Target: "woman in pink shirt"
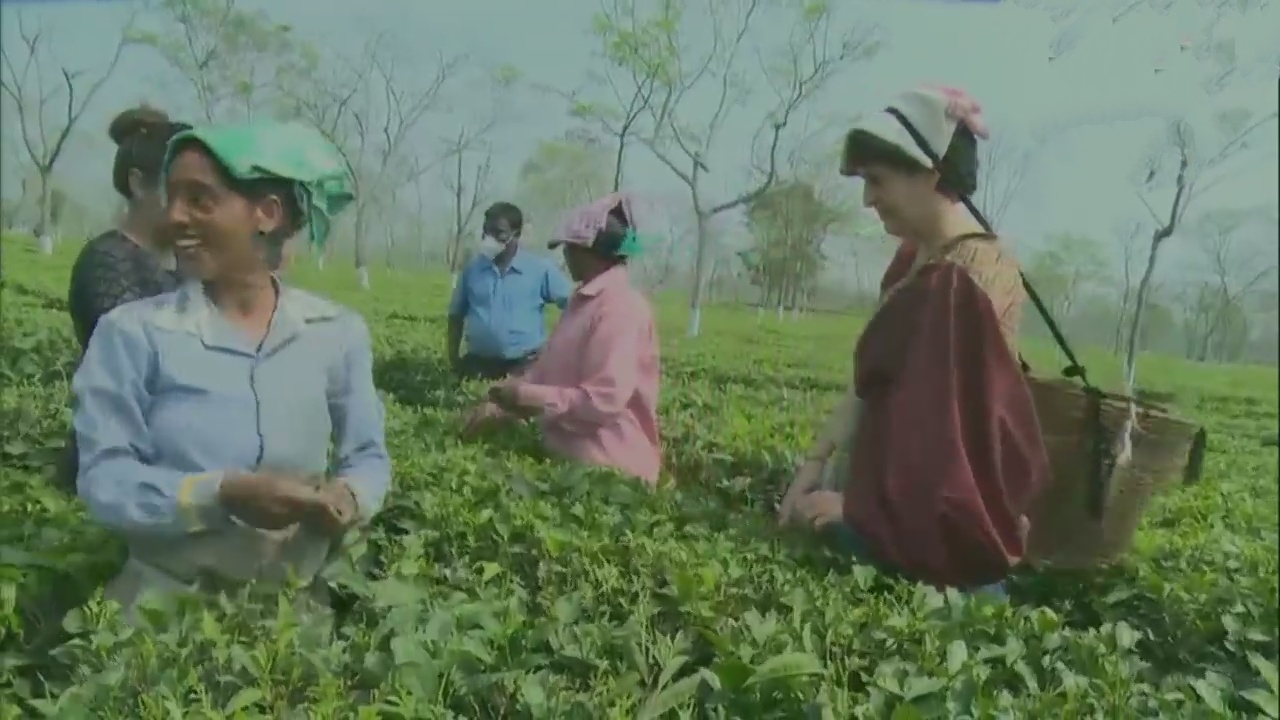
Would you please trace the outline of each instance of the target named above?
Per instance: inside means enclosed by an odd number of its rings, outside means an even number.
[[[567,268],[577,287],[548,342],[524,375],[491,386],[487,402],[474,411],[467,422],[468,435],[479,427],[503,419],[536,418],[542,428],[545,446],[554,454],[592,465],[612,467],[656,485],[662,461],[656,410],[659,381],[659,353],[657,333],[649,302],[630,282],[625,262],[641,250],[633,225],[632,205],[628,197],[615,193],[570,212],[550,248],[562,247]]]

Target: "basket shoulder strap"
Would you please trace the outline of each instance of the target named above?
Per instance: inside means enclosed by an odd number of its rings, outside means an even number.
[[[1080,362],[1047,307],[1025,275],[1020,270],[1020,279],[1028,296],[1050,332],[1055,342],[1070,364],[1062,373],[1063,377],[1079,379],[1085,392],[1090,429],[1091,469],[1089,480],[1090,488],[1090,509],[1095,517],[1100,519],[1105,512],[1105,498],[1109,495],[1108,488],[1115,465],[1115,453],[1101,416],[1103,393],[1089,381],[1086,370]],[[935,167],[941,166],[941,159],[908,118],[893,106],[884,111],[896,120]],[[995,235],[994,229],[969,196],[961,195],[960,200],[973,217],[986,232]],[[1030,366],[1019,353],[1018,360],[1024,372],[1030,372]]]
[[[1065,377],[1078,379],[1091,391],[1097,391],[1088,379],[1086,370],[1080,363],[1061,330],[1052,317],[1047,307],[1024,274],[1020,272],[1023,286],[1037,311],[1045,323],[1055,342],[1071,364],[1061,372]],[[886,113],[895,118],[916,144],[935,166],[940,165],[941,160],[930,144],[926,142],[914,125],[896,108],[890,107],[885,109]],[[963,195],[959,198],[966,208],[983,229],[992,236],[996,234],[991,224],[979,210],[969,196]],[[1020,355],[1019,360],[1025,372],[1031,368]]]
[[[1022,285],[1056,344],[1069,363],[1068,367],[1062,370],[1063,377],[1078,378],[1087,386],[1092,387],[1087,377],[1087,371],[1079,361],[1062,331],[1054,319],[1040,296],[1024,273],[1020,271]]]

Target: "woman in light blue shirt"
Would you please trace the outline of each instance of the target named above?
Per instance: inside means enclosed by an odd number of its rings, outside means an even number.
[[[106,595],[124,605],[130,618],[141,594],[240,586],[251,581],[280,587],[290,578],[308,582],[323,568],[335,538],[377,513],[390,486],[391,470],[384,440],[383,408],[373,385],[370,335],[362,317],[323,298],[281,284],[276,274],[286,241],[305,227],[315,246],[325,242],[332,217],[354,199],[349,178],[335,148],[312,129],[288,123],[205,127],[174,136],[164,162],[167,210],[180,266],[193,280],[174,292],[125,304],[101,318],[73,382],[79,460],[78,493],[96,520],[125,534],[131,556],[123,572],[107,586]],[[330,466],[331,439],[337,462]]]

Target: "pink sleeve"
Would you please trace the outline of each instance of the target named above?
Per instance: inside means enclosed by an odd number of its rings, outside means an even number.
[[[521,405],[540,407],[539,416],[550,421],[598,426],[609,421],[623,411],[636,389],[639,381],[641,352],[641,338],[646,332],[648,322],[637,322],[630,317],[606,316],[591,329],[584,350],[582,380],[577,386],[560,387],[536,383],[536,364],[526,376],[513,384]]]

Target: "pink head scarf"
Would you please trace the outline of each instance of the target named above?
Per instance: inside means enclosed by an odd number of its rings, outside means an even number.
[[[559,230],[548,246],[553,248],[565,243],[586,247],[590,247],[595,240],[599,232],[605,228],[609,213],[620,205],[623,213],[631,225],[635,226],[634,200],[628,193],[614,192],[599,199],[572,209],[564,215]]]

